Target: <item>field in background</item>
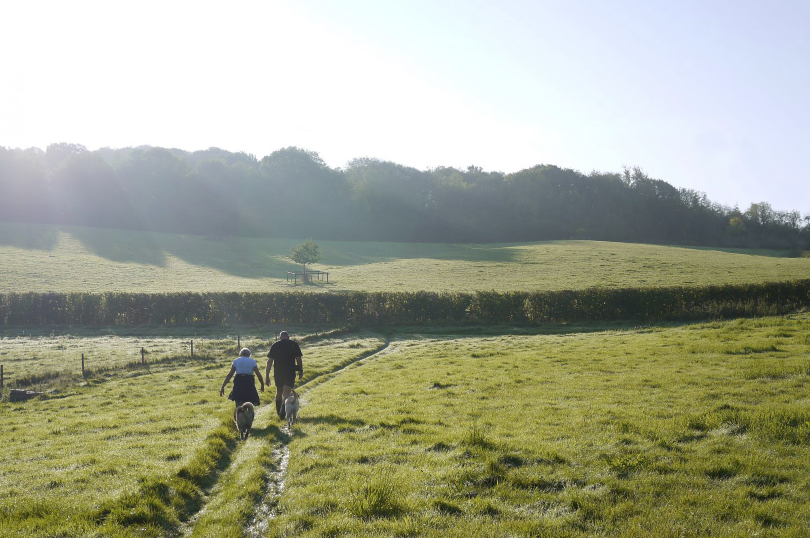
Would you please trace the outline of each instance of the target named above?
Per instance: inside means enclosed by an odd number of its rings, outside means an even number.
[[[775,251],[753,251],[746,253],[693,248],[586,241],[562,241],[519,244],[442,244],[374,243],[319,241],[324,259],[312,268],[330,271],[330,283],[307,286],[287,284],[285,272],[301,269],[286,257],[300,241],[279,239],[215,238],[75,227],[0,223],[0,292],[90,292],[113,291],[140,292],[288,291],[295,290],[320,291],[523,291],[577,289],[598,286],[609,288],[751,283],[807,278],[810,273],[810,258],[785,258]]]
[[[261,535],[250,523],[264,494],[266,473],[282,473],[270,453],[280,442],[289,449],[289,464],[266,531],[270,536],[376,535],[427,536],[676,536],[737,535],[802,536],[810,521],[806,499],[810,481],[810,315],[638,328],[549,327],[555,334],[499,335],[495,329],[394,329],[386,337],[368,333],[316,338],[308,336],[304,346],[306,374],[301,421],[292,437],[285,437],[267,405],[262,407],[253,439],[238,444],[228,418],[232,407],[217,391],[233,357],[224,347],[221,357],[167,359],[144,368],[114,370],[59,387],[45,398],[21,403],[0,402],[0,536],[42,535],[177,536],[184,530],[196,536]],[[214,332],[206,336],[235,348],[227,336]],[[103,339],[89,342],[101,351]]]
[[[253,327],[238,331],[233,328],[213,327],[164,326],[160,327],[135,326],[96,329],[90,328],[77,329],[65,328],[53,329],[0,328],[0,362],[4,367],[5,386],[27,388],[46,387],[60,377],[62,382],[81,377],[81,356],[85,355],[85,367],[88,374],[112,372],[142,364],[141,347],[145,350],[143,358],[147,366],[168,361],[191,359],[191,342],[194,342],[194,357],[219,360],[226,364],[238,356],[237,341],[243,347],[248,347],[263,373],[267,353],[280,329],[276,327],[267,327],[264,331]],[[357,348],[364,348],[363,339],[356,340],[356,334],[349,342],[343,337],[316,336],[309,328],[285,327],[295,339],[306,342],[308,353],[308,376],[318,374],[342,362],[340,357],[349,360]]]

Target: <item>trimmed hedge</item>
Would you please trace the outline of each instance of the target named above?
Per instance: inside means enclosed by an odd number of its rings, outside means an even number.
[[[0,293],[0,325],[112,325],[162,323],[313,323],[336,325],[348,323],[369,324],[456,323],[520,323],[638,320],[644,321],[725,318],[784,314],[810,306],[810,280],[758,284],[693,287],[611,289],[593,288],[577,291],[442,293],[422,292],[282,293],[180,293],[158,294],[118,293]]]

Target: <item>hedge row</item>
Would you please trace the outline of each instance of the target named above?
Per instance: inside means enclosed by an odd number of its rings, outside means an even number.
[[[810,279],[788,282],[726,286],[614,289],[593,288],[579,291],[440,293],[423,292],[284,293],[182,293],[158,294],[114,293],[0,293],[0,322],[4,325],[111,325],[157,323],[313,323],[336,325],[348,323],[371,324],[399,324],[445,322],[520,323],[632,320],[705,319],[784,314],[810,306]]]

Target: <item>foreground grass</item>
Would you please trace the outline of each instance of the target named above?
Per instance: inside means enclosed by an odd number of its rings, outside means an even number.
[[[47,387],[47,396],[22,403],[0,402],[0,446],[0,536],[172,536],[206,501],[207,490],[219,486],[206,516],[199,520],[202,535],[225,536],[244,526],[265,486],[263,477],[269,463],[269,449],[279,430],[266,422],[272,406],[262,406],[254,438],[241,455],[232,421],[232,403],[219,395],[219,388],[235,354],[220,356],[170,357],[147,368],[109,370],[84,382]],[[378,336],[360,334],[346,338],[312,339],[304,344],[305,357],[312,365],[310,376],[329,371],[384,344]],[[260,364],[263,346],[255,346]],[[271,390],[260,396],[269,403]]]
[[[159,293],[181,291],[282,291],[299,290],[324,291],[521,291],[579,289],[595,286],[612,288],[751,283],[806,278],[810,271],[810,259],[779,258],[775,251],[727,251],[589,241],[562,241],[516,244],[424,244],[319,241],[325,257],[314,268],[330,271],[330,283],[305,286],[286,283],[286,271],[301,269],[287,258],[291,248],[301,241],[278,239],[224,239],[89,228],[0,223],[0,293],[28,291],[84,292],[118,291]]]
[[[806,395],[810,382],[810,316],[804,316],[596,333],[453,339],[407,338],[394,343],[387,353],[310,390],[298,432],[292,440],[288,482],[280,503],[280,516],[271,522],[270,536],[805,536],[810,524],[810,403]]]
[[[44,400],[0,404],[0,413],[4,426],[0,434],[0,443],[4,448],[0,455],[0,526],[5,536],[35,536],[62,531],[84,534],[106,520],[135,521],[166,518],[149,517],[134,508],[121,514],[110,505],[117,499],[152,498],[154,488],[150,486],[178,473],[184,467],[199,468],[194,455],[206,449],[209,436],[220,439],[214,446],[227,442],[219,429],[227,417],[222,414],[223,405],[216,392],[216,384],[226,366],[210,361],[183,364],[179,360],[171,368],[158,366],[142,371],[118,372],[117,379],[93,380],[84,386],[66,388]]]
[[[810,522],[807,493],[810,488],[810,401],[810,315],[694,325],[606,330],[582,326],[575,333],[476,335],[468,328],[453,336],[425,327],[387,341],[372,334],[311,338],[304,347],[309,382],[300,423],[291,439],[288,481],[267,531],[271,536],[750,536],[803,536]],[[18,404],[0,403],[0,536],[174,536],[184,531],[195,536],[241,536],[266,490],[266,474],[274,468],[273,442],[286,439],[268,406],[261,406],[254,438],[237,444],[230,420],[232,405],[217,393],[233,356],[226,357],[178,358],[153,364],[147,369],[112,371],[79,385],[61,386],[45,398]]]

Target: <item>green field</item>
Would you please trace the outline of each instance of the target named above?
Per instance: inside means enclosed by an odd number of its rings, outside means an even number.
[[[304,339],[306,375],[300,425],[289,435],[267,406],[261,407],[253,438],[239,444],[229,423],[231,407],[217,392],[236,346],[216,330],[208,335],[215,356],[167,358],[148,367],[105,371],[83,382],[59,385],[46,397],[22,403],[0,402],[0,536],[796,536],[804,536],[810,524],[810,398],[810,315],[634,328],[589,326],[509,335],[498,329],[392,329],[387,335],[364,333]],[[105,347],[104,341],[86,331],[63,344]],[[185,339],[186,333],[155,335],[155,347],[168,349],[159,339]],[[268,343],[257,331],[253,345],[258,356]],[[0,353],[15,337],[6,329]]]
[[[314,327],[286,327],[303,343],[305,367],[301,423],[290,433],[267,405],[260,407],[252,438],[239,443],[231,420],[232,404],[217,393],[241,340],[261,363],[279,327],[232,326],[4,327],[0,330],[0,357],[6,384],[0,404],[0,537],[482,536],[551,537],[620,536],[804,536],[810,525],[810,313],[784,317],[639,327],[617,324],[594,325],[377,327],[373,330],[315,332]],[[287,284],[284,273],[298,268],[286,257],[299,240],[216,238],[82,228],[0,223],[0,292],[455,291],[522,291],[754,283],[808,278],[810,261],[768,251],[734,251],[586,241],[475,245],[319,242],[325,257],[314,268],[330,271],[330,284]],[[15,386],[45,391],[45,395],[25,402],[9,403],[8,389]],[[87,375],[81,376],[81,354],[85,354]]]
[[[561,241],[513,244],[428,244],[319,241],[324,257],[314,268],[330,271],[330,283],[304,286],[286,283],[286,272],[301,269],[286,257],[300,241],[280,239],[214,238],[74,227],[0,223],[0,292],[91,292],[114,291],[139,292],[289,291],[294,290],[329,291],[523,291],[579,289],[595,286],[610,288],[753,283],[807,278],[810,273],[810,258],[785,258],[775,251],[731,251],[589,241]]]

